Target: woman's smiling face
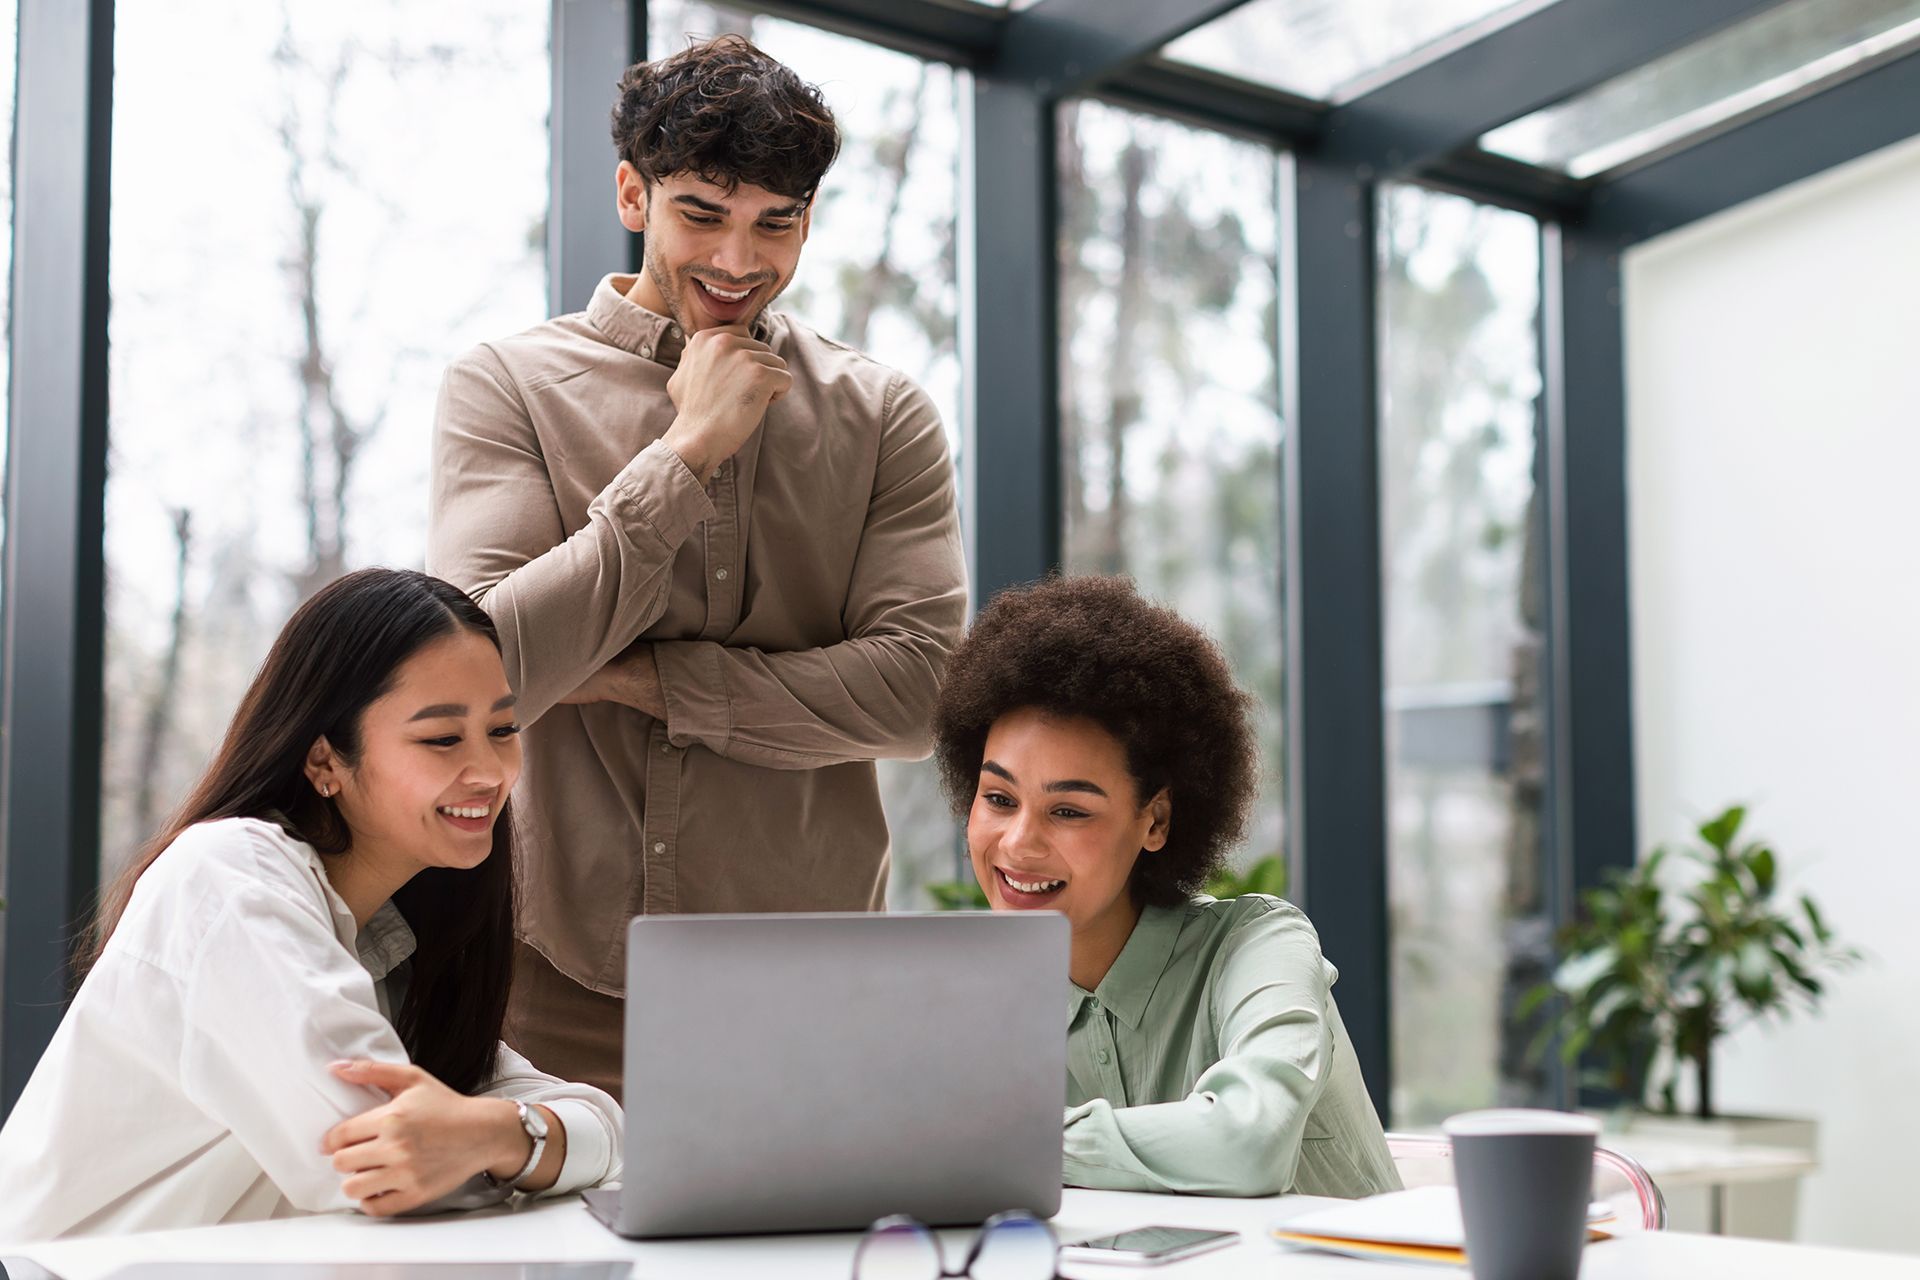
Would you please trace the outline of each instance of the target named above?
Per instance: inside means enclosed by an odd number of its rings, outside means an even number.
[[[1066,914],[1077,937],[1087,931],[1118,930],[1123,941],[1139,914],[1127,888],[1136,860],[1165,846],[1170,820],[1170,799],[1164,790],[1154,797],[1140,798],[1121,742],[1091,718],[1054,716],[1028,707],[1003,714],[988,731],[975,797],[968,816],[967,835],[973,870],[995,910],[1052,909]]]
[[[368,706],[361,719],[359,759],[350,767],[336,760],[321,771],[351,832],[355,849],[376,848],[414,866],[468,869],[479,865],[491,852],[493,827],[522,767],[513,695],[498,652],[487,637],[464,629],[428,644],[397,667],[391,689]],[[315,746],[319,763],[331,756],[323,741]]]

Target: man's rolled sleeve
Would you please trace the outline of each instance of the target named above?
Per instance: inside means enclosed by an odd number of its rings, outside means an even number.
[[[704,642],[671,641],[654,644],[653,653],[667,715],[666,723],[669,741],[676,746],[704,745],[722,754],[731,736],[732,721],[726,669],[720,645]]]
[[[661,440],[642,449],[590,506],[589,513],[604,512],[620,530],[632,531],[639,527],[652,531],[660,552],[673,553],[699,525],[712,518],[716,512],[708,494],[677,453]]]

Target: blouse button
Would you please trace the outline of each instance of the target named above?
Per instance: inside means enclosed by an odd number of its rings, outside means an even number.
[[[663,854],[666,850],[667,846],[664,842],[655,842],[652,847],[654,854]]]

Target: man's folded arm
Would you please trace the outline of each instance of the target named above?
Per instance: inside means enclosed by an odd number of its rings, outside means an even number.
[[[523,723],[532,721],[587,680],[659,617],[666,607],[672,562],[681,544],[714,510],[702,486],[673,451],[659,441],[642,449],[590,504],[586,526],[570,532],[563,527],[551,479],[529,413],[497,356],[483,344],[452,364],[443,382],[435,415],[427,570],[474,594],[495,622]]]
[[[680,745],[698,744],[734,760],[774,768],[811,768],[848,761],[925,756],[929,748],[929,723],[948,657],[966,620],[966,579],[950,450],[936,411],[925,393],[903,377],[895,378],[873,491],[842,615],[847,640],[807,651],[771,652],[701,641],[660,642],[653,647],[671,740]]]

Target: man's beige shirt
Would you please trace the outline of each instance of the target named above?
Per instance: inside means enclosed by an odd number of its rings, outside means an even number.
[[[434,427],[428,570],[475,594],[497,624],[525,732],[525,768],[513,800],[522,874],[520,934],[574,981],[612,995],[624,988],[624,924],[637,913],[880,909],[884,900],[889,843],[873,760],[926,755],[939,678],[965,619],[965,580],[950,448],[932,401],[907,378],[783,315],[766,313],[754,331],[786,361],[794,383],[740,450],[704,485],[661,440],[676,416],[666,388],[685,342],[678,326],[626,299],[635,277],[607,276],[586,309],[467,352],[446,373]],[[622,705],[557,703],[636,640],[653,644],[668,712],[664,723]]]

